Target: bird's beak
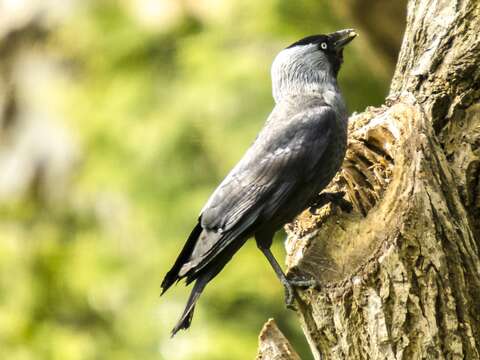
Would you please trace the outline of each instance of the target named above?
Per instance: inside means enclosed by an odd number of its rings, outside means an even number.
[[[358,34],[352,29],[345,29],[330,34],[328,35],[332,40],[334,44],[336,51],[340,51],[345,46],[353,40]]]

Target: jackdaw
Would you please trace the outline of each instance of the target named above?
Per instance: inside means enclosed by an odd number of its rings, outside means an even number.
[[[272,87],[275,106],[259,135],[240,161],[230,172],[213,193],[201,211],[197,223],[171,269],[166,275],[162,283],[162,294],[175,282],[185,278],[187,284],[195,282],[184,311],[172,332],[173,337],[178,330],[190,327],[196,302],[208,282],[212,280],[249,238],[254,237],[257,245],[269,262],[285,288],[287,306],[291,306],[293,299],[293,286],[309,286],[311,281],[304,278],[287,278],[270,250],[274,233],[313,203],[321,204],[341,198],[319,194],[328,184],[339,170],[345,155],[347,143],[347,110],[337,82],[337,75],[343,60],[343,49],[357,34],[351,28],[324,35],[314,35],[301,39],[280,52],[276,57],[271,67]]]

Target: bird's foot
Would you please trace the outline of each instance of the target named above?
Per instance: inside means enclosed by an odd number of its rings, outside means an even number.
[[[288,281],[283,284],[284,285],[285,295],[285,304],[287,308],[291,310],[295,310],[294,303],[295,294],[295,290],[293,286]]]
[[[332,203],[341,208],[342,211],[350,213],[353,209],[352,204],[348,201],[344,199],[345,193],[344,191],[340,191],[336,192],[325,192],[318,195],[310,204],[310,212],[313,213],[319,208],[331,202]]]
[[[295,275],[296,276],[288,276],[286,281],[283,283],[285,291],[285,303],[287,308],[290,309],[295,310],[294,304],[295,292],[295,288],[305,288],[318,287],[318,281],[312,277],[299,276]]]
[[[337,197],[339,198],[335,198],[332,202],[333,203],[339,207],[344,212],[350,213],[353,209],[352,203],[347,200],[344,199],[344,193],[343,191],[338,193],[339,195],[340,193],[342,194]]]
[[[291,269],[287,275],[286,276],[287,280],[292,286],[300,288],[310,288],[312,287],[317,288],[319,287],[319,283],[316,278],[311,275],[307,273],[305,273],[299,274],[299,273],[298,269]]]

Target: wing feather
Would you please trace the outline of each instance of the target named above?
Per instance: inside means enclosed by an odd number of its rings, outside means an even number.
[[[242,159],[233,169],[212,195],[201,212],[201,225],[207,235],[200,237],[198,246],[203,251],[194,251],[195,256],[189,262],[189,271],[197,272],[235,239],[252,235],[253,229],[261,223],[271,221],[277,211],[289,201],[297,188],[308,181],[312,168],[321,160],[329,141],[336,114],[329,106],[321,106],[300,113],[280,124],[276,121],[268,122],[253,144]]]

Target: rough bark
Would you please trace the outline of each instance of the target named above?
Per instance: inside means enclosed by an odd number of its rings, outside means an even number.
[[[480,266],[478,246],[480,239],[480,59],[480,0],[410,0],[408,6],[407,25],[389,97],[381,108],[368,108],[364,113],[351,117],[349,147],[342,172],[331,185],[331,189],[343,189],[356,210],[347,215],[331,204],[311,215],[307,210],[288,226],[287,263],[290,271],[306,272],[316,277],[321,285],[320,289],[308,289],[297,293],[297,313],[315,359],[480,359]]]
[[[260,346],[257,355],[256,360],[272,359],[277,360],[300,360],[300,358],[278,327],[273,319],[269,319],[263,327],[259,336],[259,340]]]

